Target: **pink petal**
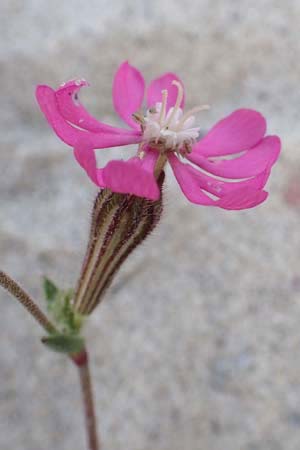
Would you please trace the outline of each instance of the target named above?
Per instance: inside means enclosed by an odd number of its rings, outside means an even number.
[[[87,173],[91,180],[97,185],[99,185],[97,175],[96,169],[97,169],[96,165],[96,161],[95,150],[88,147],[83,146],[85,145],[81,145],[74,149],[74,155],[77,161],[81,166]]]
[[[176,80],[183,86],[182,82],[177,75],[171,73],[167,73],[152,81],[149,86],[147,90],[147,104],[149,108],[155,106],[156,102],[161,102],[162,98],[162,90],[168,90],[167,111],[171,107],[175,105],[176,99],[177,99],[178,91],[176,86],[172,85],[172,81]],[[184,97],[181,103],[181,108],[185,107],[184,106]]]
[[[202,189],[212,194],[217,197],[222,198],[238,190],[247,188],[248,189],[258,190],[262,190],[266,183],[270,175],[270,171],[266,170],[258,175],[249,179],[240,181],[225,181],[218,179],[214,178],[196,170],[194,167],[188,166],[190,173],[194,174],[194,175],[198,182],[198,186]]]
[[[261,190],[268,178],[269,172],[259,175],[257,178],[237,183],[229,183],[216,180],[198,171],[190,165],[180,162],[175,155],[169,155],[169,160],[175,176],[184,194],[192,203],[210,206],[217,206],[226,209],[245,209],[253,207],[263,202],[266,198],[268,194]],[[204,189],[209,192],[220,198],[215,200],[208,196],[202,189]]]
[[[106,165],[104,169],[98,169],[96,166],[96,160],[95,151],[84,144],[80,144],[74,151],[74,155],[77,161],[87,173],[89,177],[97,186],[106,187],[115,192],[132,194],[154,200],[160,197],[157,191],[157,186],[156,181],[153,175],[156,162],[159,155],[158,152],[147,149],[146,153],[143,159],[135,157],[126,162],[122,161],[112,161]]]
[[[217,206],[218,206],[224,209],[231,210],[236,210],[249,209],[259,205],[260,204],[265,201],[268,196],[267,192],[262,190],[258,191],[254,189],[248,188],[243,188],[245,189],[240,189],[231,193],[223,198],[217,202]]]
[[[204,205],[214,205],[215,201],[206,194],[200,189],[198,176],[196,176],[193,169],[190,165],[180,162],[178,158],[174,155],[170,154],[168,158],[175,176],[179,184],[182,191],[189,201],[193,203]]]
[[[40,85],[36,90],[36,97],[40,107],[48,122],[60,139],[61,139],[67,144],[74,147],[80,142],[85,142],[85,144],[91,148],[104,148],[131,144],[140,142],[142,136],[138,135],[131,135],[127,134],[123,135],[97,132],[97,133],[81,130],[69,124],[61,114],[58,108],[55,91],[49,87]]]
[[[141,158],[141,164],[144,169],[150,172],[154,172],[155,167],[157,160],[159,156],[159,152],[156,150],[154,150],[147,146],[144,146],[143,148],[144,156],[145,157]]]
[[[276,136],[267,136],[257,145],[240,156],[233,159],[210,161],[199,153],[193,150],[187,157],[190,161],[196,164],[201,168],[210,173],[221,177],[230,178],[245,178],[254,176],[272,167],[278,158],[280,152],[281,144],[280,139]]]
[[[110,189],[115,192],[134,195],[152,200],[157,200],[160,196],[160,192],[153,171],[153,164],[149,164],[137,157],[133,157],[127,161],[117,160],[110,161],[103,169],[97,169],[98,183],[102,186]]]
[[[127,62],[123,62],[115,74],[113,85],[113,99],[115,110],[124,121],[131,127],[138,130],[140,127],[132,117],[132,114],[140,110],[141,109],[144,96],[145,86],[144,78],[141,73]]]
[[[79,127],[94,132],[108,132],[114,134],[137,134],[136,131],[118,128],[105,124],[92,117],[79,101],[78,94],[80,90],[83,86],[88,86],[88,83],[84,80],[72,80],[62,85],[56,92],[56,97],[58,108],[61,114],[66,120]]]
[[[249,149],[257,144],[263,137],[266,131],[266,122],[264,118],[259,112],[249,109],[239,109],[220,121],[209,131],[207,135],[194,146],[194,152],[204,156],[213,156],[228,155],[240,152]]]

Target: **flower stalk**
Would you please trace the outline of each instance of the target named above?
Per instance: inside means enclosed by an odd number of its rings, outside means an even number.
[[[80,334],[82,323],[85,315],[90,314],[102,298],[103,294],[110,284],[114,275],[122,263],[138,244],[142,242],[151,232],[159,221],[162,210],[162,195],[155,201],[126,194],[116,194],[105,188],[97,196],[93,207],[90,235],[87,251],[74,300],[72,291],[62,291],[50,279],[44,278],[44,291],[48,309],[54,321],[55,326],[39,308],[27,293],[12,279],[5,272],[0,271],[0,285],[13,295],[30,313],[44,329],[48,334],[41,339],[44,344],[53,351],[62,353],[69,357],[78,369],[84,411],[88,450],[101,450],[98,436],[93,394],[88,355],[84,340]],[[158,184],[161,191],[164,178],[164,172],[159,175]]]

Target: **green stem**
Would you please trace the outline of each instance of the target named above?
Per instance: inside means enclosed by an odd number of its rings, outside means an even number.
[[[80,354],[74,355],[70,355],[72,360],[78,368],[83,401],[85,417],[86,430],[88,445],[89,450],[100,450],[100,446],[97,431],[97,427],[94,404],[94,400],[92,386],[91,377],[89,367],[88,354],[86,348],[79,353]]]

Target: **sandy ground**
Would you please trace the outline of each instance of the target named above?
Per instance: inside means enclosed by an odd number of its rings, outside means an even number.
[[[229,212],[191,205],[184,199],[170,172],[165,186],[165,211],[159,227],[142,247],[127,261],[104,301],[91,317],[86,330],[91,354],[99,422],[105,450],[298,450],[300,437],[300,278],[299,267],[300,245],[300,148],[299,29],[300,5],[295,1],[263,0],[259,2],[208,0],[169,1],[78,1],[69,2],[38,0],[3,0],[0,6],[1,129],[0,146],[0,245],[1,267],[18,279],[42,306],[41,278],[45,273],[67,288],[76,282],[85,247],[91,206],[96,190],[73,160],[72,152],[49,130],[34,101],[34,85],[46,82],[54,86],[70,78],[85,77],[92,85],[81,96],[93,113],[111,123],[118,124],[111,105],[111,85],[113,73],[121,61],[128,59],[142,70],[148,80],[164,71],[176,71],[186,83],[189,106],[210,102],[212,109],[201,116],[204,130],[234,109],[244,106],[258,109],[268,117],[269,132],[282,136],[283,152],[268,184],[269,200],[258,209],[241,212]],[[83,449],[85,444],[76,371],[66,359],[44,349],[39,341],[42,331],[14,300],[1,290],[0,433],[0,450],[56,450]],[[114,153],[104,151],[99,155],[102,164]]]

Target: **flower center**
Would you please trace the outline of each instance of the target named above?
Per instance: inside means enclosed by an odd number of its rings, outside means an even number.
[[[198,112],[209,108],[207,105],[199,106],[188,111],[184,114],[180,106],[183,98],[183,86],[177,80],[173,80],[172,84],[176,87],[178,92],[175,105],[167,111],[168,90],[162,90],[162,100],[153,107],[147,110],[145,118],[135,114],[134,116],[141,125],[143,133],[142,143],[147,144],[163,153],[170,151],[175,152],[183,156],[192,151],[192,146],[196,141],[199,136],[200,127],[194,127],[195,118],[194,114]]]

